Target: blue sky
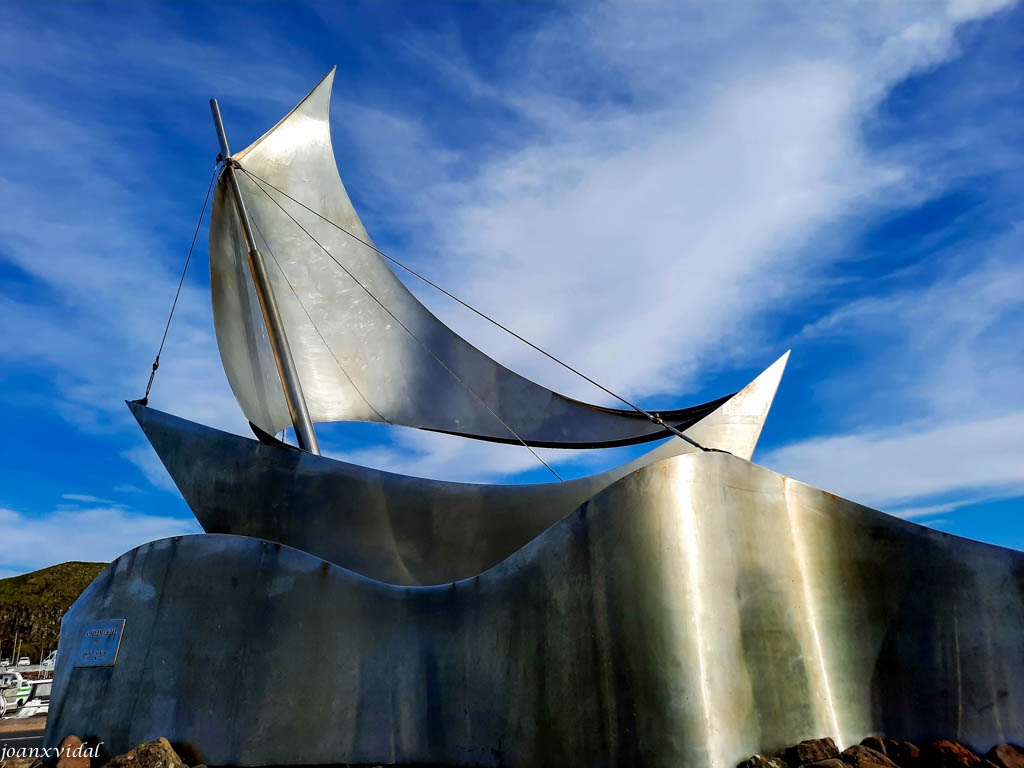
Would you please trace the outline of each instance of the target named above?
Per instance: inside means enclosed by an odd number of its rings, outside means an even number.
[[[0,32],[0,392],[6,433],[0,452],[0,578],[70,559],[107,560],[149,539],[200,530],[122,403],[141,395],[217,151],[206,100],[219,97],[233,145],[239,149],[263,133],[337,63],[332,122],[338,164],[354,202],[377,244],[613,388],[652,408],[689,405],[738,389],[789,347],[794,353],[754,461],[821,488],[949,532],[1024,549],[1024,273],[1022,216],[1024,8],[988,0],[943,3],[511,4],[434,3],[228,4],[5,4]],[[321,442],[336,457],[424,476],[508,482],[546,480],[545,471],[523,448],[484,445],[398,428],[353,424],[322,427]],[[212,329],[204,230],[154,386],[152,405],[190,419],[248,434],[222,373]],[[503,363],[567,394],[607,403],[598,393],[418,286],[411,286],[436,313]],[[547,453],[571,477],[621,462],[625,455]]]

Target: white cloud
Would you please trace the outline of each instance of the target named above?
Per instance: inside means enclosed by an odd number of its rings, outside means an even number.
[[[68,493],[64,493],[61,498],[68,501],[85,503],[90,504],[100,504],[112,506],[123,506],[114,501],[86,494]]]
[[[455,185],[429,156],[422,132],[403,128],[426,157],[416,164],[415,156],[377,157],[380,178],[393,180],[393,198],[418,200],[422,218],[436,223],[434,277],[463,297],[617,391],[638,398],[695,388],[698,372],[753,362],[771,342],[770,312],[821,288],[821,273],[844,251],[819,245],[824,232],[841,239],[843,221],[918,202],[939,193],[947,179],[933,177],[933,169],[896,161],[866,145],[862,128],[891,87],[906,77],[956,56],[955,24],[993,12],[1003,4],[942,5],[905,3],[877,5],[869,14],[852,6],[728,6],[708,15],[688,6],[581,6],[509,45],[503,73],[488,81],[474,71],[451,38],[416,41],[417,55],[465,92],[519,114],[534,130],[530,136],[482,160],[476,175]],[[436,438],[402,438],[396,449],[381,448],[348,457],[419,474],[477,479],[536,464],[523,449],[481,450],[474,444],[440,446]],[[437,313],[507,365],[567,394],[606,403],[607,397],[427,291],[422,295]],[[940,281],[920,320],[937,310],[930,325],[937,343],[954,335],[968,355],[972,307],[965,301],[960,316],[949,313],[950,299],[967,285]],[[623,100],[593,98],[592,82],[622,84]],[[956,377],[965,387],[978,387],[989,381],[985,371],[969,370]],[[891,323],[891,309],[881,300],[878,315]],[[962,391],[961,406],[976,392]]]
[[[1013,4],[1014,0],[950,0],[947,10],[948,17],[956,22],[968,21],[988,16]]]
[[[135,464],[152,486],[164,490],[177,493],[177,489],[172,479],[153,448],[147,443],[142,443],[126,451],[122,452],[122,456]]]
[[[700,373],[772,360],[772,312],[810,295],[839,249],[809,250],[829,228],[942,188],[924,169],[884,156],[866,143],[861,130],[892,85],[956,55],[955,25],[996,11],[1000,3],[956,1],[947,8],[934,3],[826,4],[719,4],[713,13],[695,5],[567,5],[493,54],[487,75],[473,66],[454,35],[420,37],[407,43],[428,74],[449,83],[452,93],[506,114],[509,123],[482,149],[453,148],[427,121],[391,98],[361,102],[344,89],[335,102],[339,125],[380,184],[367,193],[376,221],[400,223],[394,239],[414,241],[413,263],[429,261],[438,281],[623,394],[646,398],[695,390]],[[118,399],[141,394],[199,199],[186,202],[154,182],[140,152],[124,150],[125,130],[140,142],[157,142],[144,122],[82,120],[64,104],[44,102],[9,85],[2,94],[9,119],[1,130],[4,143],[24,150],[0,175],[0,229],[7,259],[46,287],[45,301],[0,296],[4,360],[52,372],[66,419],[86,429],[133,428]],[[191,153],[211,145],[179,117],[181,99],[202,103],[209,91],[231,96],[232,109],[276,110],[302,94],[301,52],[274,45],[276,60],[258,58],[247,79],[236,76],[240,52],[177,37],[140,33],[114,47],[115,59],[156,62],[125,98],[176,99],[150,119],[167,121]],[[154,392],[154,405],[196,421],[247,434],[219,365],[204,279],[194,273],[184,292]],[[431,435],[401,437],[397,446],[348,456],[416,474],[475,479],[526,470],[537,463],[523,448],[457,443]],[[584,399],[607,402],[601,394],[488,328],[472,322],[428,293],[431,305],[483,348],[531,377]],[[44,63],[91,87],[100,66],[97,48],[39,27],[30,35],[0,32],[13,58],[34,72],[41,66],[29,43],[54,52]],[[124,452],[159,487],[172,488],[151,451],[139,447]],[[960,376],[965,393],[986,375]],[[61,157],[52,168],[36,161],[40,157]],[[157,222],[180,235],[159,236]],[[162,24],[135,24],[137,30],[162,29]],[[279,115],[260,115],[265,127]]]
[[[956,510],[961,507],[982,503],[989,499],[985,497],[971,497],[966,499],[931,505],[906,507],[887,507],[887,511],[895,516],[905,519],[931,518],[926,524],[934,526],[948,521],[944,519],[934,518],[935,515]]]
[[[882,506],[897,505],[912,499],[954,492],[988,490],[1007,496],[1024,495],[1024,409],[987,419],[904,425],[892,430],[810,439],[771,451],[760,461],[764,465],[812,485],[865,504]]]
[[[381,470],[419,477],[439,478],[456,481],[492,481],[508,475],[513,475],[542,466],[524,447],[476,441],[468,447],[465,439],[443,434],[401,429],[394,434],[391,445],[348,451],[327,451],[329,455],[344,461]],[[537,451],[547,461],[552,460],[551,451]],[[546,476],[542,481],[554,480],[554,476]]]
[[[456,436],[405,428],[381,427],[380,431],[388,433],[387,444],[356,450],[338,448],[336,434],[320,441],[325,454],[340,460],[376,469],[424,478],[442,478],[453,481],[472,482],[501,482],[525,472],[536,470],[535,482],[553,482],[556,478],[529,451],[520,445],[502,444],[468,440]],[[537,455],[563,479],[567,479],[624,464],[639,454],[653,449],[657,442],[636,447],[593,450],[569,450],[535,449]]]
[[[489,167],[453,214],[452,250],[465,274],[462,290],[478,307],[497,307],[503,320],[625,396],[671,392],[692,386],[699,362],[715,364],[724,342],[728,350],[751,330],[751,320],[802,283],[793,258],[814,226],[828,222],[855,199],[879,184],[879,173],[869,168],[853,135],[849,73],[820,65],[767,73],[756,80],[734,83],[700,115],[679,115],[677,123],[661,126],[665,116],[637,117],[625,140],[607,135],[623,130],[617,121],[581,129],[573,139],[529,148]],[[549,367],[541,368],[534,353],[490,333],[482,343],[512,363],[572,394],[593,399],[593,388]],[[763,339],[750,339],[743,351],[749,355]]]
[[[801,331],[809,342],[840,341],[860,350],[852,375],[837,370],[834,398],[855,416],[850,433],[811,437],[782,447],[762,457],[762,463],[808,483],[863,503],[882,506],[902,517],[925,517],[994,498],[1024,495],[1024,352],[1018,342],[1019,319],[1024,316],[1024,268],[1018,260],[1024,232],[1018,227],[981,249],[973,244],[957,246],[959,270],[847,303]]]
[[[96,170],[102,154],[110,150],[102,145],[90,148],[84,159],[67,159],[62,164],[64,172],[91,180],[91,195],[83,200],[77,192],[23,177],[17,182],[0,177],[0,233],[5,237],[5,259],[44,285],[35,293],[42,301],[0,295],[0,315],[6,331],[0,357],[51,371],[60,398],[55,405],[73,423],[93,430],[128,421],[122,399],[141,396],[179,275],[159,257],[142,260],[135,256],[154,251],[153,237],[143,228],[151,222],[137,209],[134,192]],[[188,283],[183,293],[154,390],[167,406],[200,416],[218,425],[242,431],[245,423],[226,406],[231,401],[217,355],[208,300],[202,289]],[[32,122],[59,126],[38,141],[44,154],[58,154],[64,145],[96,141],[86,126],[61,127],[59,113],[34,105],[21,110]],[[188,235],[182,234],[170,262],[183,260],[181,240],[187,248]],[[24,132],[3,136],[13,146],[25,145]],[[17,98],[7,98],[16,110]],[[194,269],[202,271],[201,258]]]
[[[15,575],[68,561],[109,562],[130,549],[152,540],[173,536],[202,533],[195,520],[140,514],[118,506],[91,506],[74,510],[60,509],[41,515],[30,515],[0,507],[0,541],[4,542],[0,555],[0,574]]]
[[[308,55],[274,36],[273,49],[293,66],[261,56],[246,57],[245,77],[239,77],[237,46],[178,34],[174,11],[140,6],[115,17],[84,8],[63,9],[60,26],[46,22],[46,16],[13,9],[0,35],[5,76],[0,95],[6,110],[0,125],[0,143],[10,149],[0,179],[0,233],[4,242],[3,259],[39,283],[28,290],[4,290],[0,296],[0,322],[5,330],[0,359],[50,374],[59,398],[53,405],[76,427],[94,431],[134,428],[121,400],[142,396],[217,150],[205,100],[214,93],[233,102],[226,108],[240,128],[246,128],[254,110],[282,111],[307,82],[297,67]],[[228,387],[216,349],[206,276],[204,234],[199,238],[152,394],[155,405],[210,425],[245,434],[250,433]],[[260,52],[271,42],[255,25],[245,44]],[[198,136],[190,117],[201,113],[205,132]],[[239,18],[229,8],[219,21]],[[130,76],[109,76],[116,69],[132,72]],[[123,35],[125,24],[136,33]],[[193,165],[203,175],[190,175]]]
[[[863,400],[873,390],[898,399],[895,407],[879,410],[874,416],[869,408],[865,418],[885,423],[899,417],[898,408],[909,401],[942,420],[965,413],[992,415],[1024,406],[1024,350],[1018,342],[1020,318],[1024,317],[1024,267],[1018,256],[1024,244],[1024,230],[1018,227],[984,248],[972,244],[956,246],[965,265],[953,274],[941,274],[927,282],[917,281],[913,286],[852,301],[806,327],[801,335],[807,340],[846,339],[870,349],[871,354],[855,384],[862,390],[847,393],[847,397]]]

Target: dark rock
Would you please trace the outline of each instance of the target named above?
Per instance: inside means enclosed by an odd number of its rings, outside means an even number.
[[[839,758],[829,758],[824,760],[819,761],[809,764],[813,768],[849,768],[848,764]]]
[[[798,768],[809,763],[822,761],[831,758],[839,758],[839,751],[832,738],[822,738],[803,741],[786,749],[783,756],[788,765],[792,768]]]
[[[982,758],[966,747],[958,742],[950,740],[940,740],[929,743],[920,749],[919,768],[980,768],[984,762]]]
[[[86,751],[86,747],[80,738],[74,735],[68,735],[61,742],[59,746],[59,758],[57,764],[57,768],[90,768],[90,758]]]
[[[737,768],[791,768],[781,757],[768,757],[761,755],[754,755],[738,765]]]
[[[86,749],[89,751],[91,768],[102,768],[112,757],[104,742],[96,736],[90,736],[83,739]],[[50,766],[50,768],[55,768],[55,766]]]
[[[868,736],[863,739],[860,744],[884,755],[888,755],[884,740],[877,736]]]
[[[1014,745],[1008,744],[1001,744],[993,746],[985,756],[986,760],[999,768],[1024,768],[1024,750]]]
[[[173,745],[176,752],[182,761],[187,765],[196,768],[207,768],[204,764],[204,760],[202,755],[194,745],[186,741]]]
[[[897,768],[897,764],[881,752],[864,745],[855,745],[845,749],[841,756],[843,762],[854,768]]]
[[[155,741],[145,743],[125,754],[114,758],[107,764],[107,768],[188,768],[171,746],[166,738],[161,737]]]
[[[909,742],[903,742],[888,738],[883,740],[886,748],[886,755],[897,764],[901,768],[916,768],[920,755],[920,751],[917,746]]]

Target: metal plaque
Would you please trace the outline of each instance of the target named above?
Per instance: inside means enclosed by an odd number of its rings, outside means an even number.
[[[125,618],[95,621],[87,626],[82,636],[74,666],[79,667],[98,667],[115,666],[125,623]]]

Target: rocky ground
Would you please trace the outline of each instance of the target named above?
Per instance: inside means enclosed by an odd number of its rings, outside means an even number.
[[[808,740],[787,748],[782,753],[773,756],[755,755],[740,764],[738,768],[847,768],[1024,768],[1024,750],[1014,745],[1002,744],[994,746],[984,755],[977,754],[966,746],[951,740],[937,740],[920,746],[892,739],[870,736],[840,752],[832,738]]]
[[[840,752],[832,738],[808,740],[792,746],[774,756],[755,755],[739,764],[738,768],[1024,768],[1024,750],[1011,744],[998,744],[981,756],[962,744],[949,740],[934,741],[919,747],[911,743],[872,736]],[[69,736],[62,741],[59,759],[48,761],[27,757],[15,757],[4,760],[0,768],[132,768],[190,768],[165,738],[143,744],[123,755],[111,756],[100,749],[96,756],[90,757],[82,753],[94,752],[76,736]],[[207,768],[200,764],[191,768]]]

